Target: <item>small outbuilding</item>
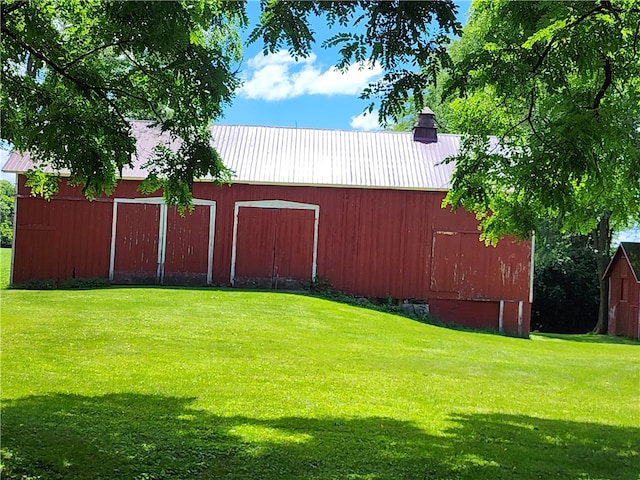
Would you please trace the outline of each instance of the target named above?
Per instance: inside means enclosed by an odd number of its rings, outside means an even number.
[[[609,335],[622,336],[632,338],[640,338],[640,243],[622,242],[615,253],[605,272],[605,276],[608,280],[609,288],[609,302],[608,331]]]
[[[505,238],[495,247],[487,246],[479,239],[478,222],[472,213],[441,208],[450,185],[454,165],[443,161],[459,152],[460,136],[437,134],[431,111],[424,111],[413,132],[373,132],[249,126],[213,125],[212,130],[214,145],[235,176],[231,185],[216,185],[204,178],[193,185],[195,210],[183,218],[164,204],[160,193],[147,197],[136,190],[147,174],[141,166],[149,159],[156,144],[170,140],[147,122],[132,122],[132,129],[138,145],[133,168],[126,168],[113,194],[87,202],[80,189],[61,182],[59,194],[49,202],[31,196],[23,175],[33,166],[28,154],[13,153],[4,169],[17,174],[17,204],[11,282],[20,283],[34,280],[103,277],[114,283],[143,283],[173,285],[224,285],[264,288],[298,288],[318,279],[345,293],[418,305],[440,319],[470,327],[494,329],[516,336],[528,336],[532,295],[532,242]]]

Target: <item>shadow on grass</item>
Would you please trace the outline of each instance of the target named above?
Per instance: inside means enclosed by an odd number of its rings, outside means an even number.
[[[589,334],[566,334],[544,333],[536,332],[531,334],[533,335],[550,339],[583,343],[606,344],[617,344],[640,345],[640,341],[621,337],[616,337],[607,335]]]
[[[411,423],[385,418],[320,418],[286,417],[266,420],[239,416],[223,417],[192,408],[193,399],[131,394],[117,394],[94,397],[54,394],[4,402],[2,416],[2,478],[93,479],[303,479],[521,479],[556,478],[637,480],[639,461],[637,445],[640,429],[502,415],[461,415],[450,418],[450,428],[440,436],[429,435]]]

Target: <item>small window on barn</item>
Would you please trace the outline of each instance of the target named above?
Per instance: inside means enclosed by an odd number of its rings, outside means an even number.
[[[623,301],[627,301],[628,299],[628,279],[626,278],[621,278],[621,295],[620,300]]]

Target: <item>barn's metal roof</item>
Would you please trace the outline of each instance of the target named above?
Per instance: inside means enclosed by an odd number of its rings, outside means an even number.
[[[402,189],[443,190],[449,189],[454,164],[442,164],[443,160],[458,153],[460,145],[460,135],[439,134],[437,143],[414,142],[412,132],[395,132],[379,131],[371,132],[279,127],[215,125],[211,128],[213,141],[226,166],[234,172],[233,181],[237,183],[336,186]],[[147,174],[141,167],[152,155],[157,143],[170,141],[167,134],[161,135],[159,128],[149,128],[150,122],[134,121],[132,125],[133,133],[137,140],[137,156],[134,160],[134,168],[124,168],[123,179],[143,179]],[[3,170],[10,172],[23,173],[34,166],[27,154],[12,153]]]

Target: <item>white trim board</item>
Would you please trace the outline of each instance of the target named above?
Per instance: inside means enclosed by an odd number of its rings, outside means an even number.
[[[314,204],[309,204],[297,202],[281,200],[260,200],[256,201],[239,201],[235,203],[234,212],[231,264],[230,275],[230,283],[233,287],[235,280],[235,274],[237,254],[237,237],[239,210],[242,207],[253,208],[310,210],[314,211],[314,234],[311,279],[312,280],[316,277],[317,267],[317,255],[320,205]]]
[[[16,239],[18,220],[18,180],[19,182],[18,174],[15,174],[15,179],[14,184],[17,188],[15,190],[16,194],[13,201],[14,205],[13,218],[12,235],[13,235],[12,239],[11,258],[10,271],[9,284],[12,285],[14,284],[14,273],[15,261],[16,243]]]

